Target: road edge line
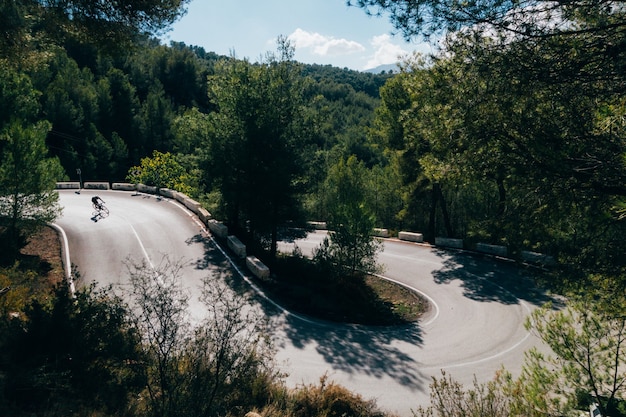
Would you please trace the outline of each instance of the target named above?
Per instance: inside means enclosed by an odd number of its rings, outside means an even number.
[[[69,244],[66,232],[62,227],[55,223],[51,223],[50,226],[56,230],[60,235],[61,245],[62,259],[64,267],[65,278],[69,285],[72,295],[74,295],[76,291],[75,286],[71,274],[71,264],[70,255]]]

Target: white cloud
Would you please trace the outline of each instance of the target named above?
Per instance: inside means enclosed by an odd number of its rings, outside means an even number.
[[[365,65],[364,69],[370,69],[382,65],[393,64],[399,62],[410,53],[404,49],[399,45],[392,42],[391,36],[387,34],[376,36],[373,37],[370,43],[375,52],[370,57]]]
[[[293,33],[288,36],[289,40],[293,42],[296,50],[307,49],[314,55],[323,56],[337,56],[351,54],[365,51],[365,47],[358,42],[345,39],[338,39],[330,36],[326,36],[318,33],[314,33],[298,28]]]

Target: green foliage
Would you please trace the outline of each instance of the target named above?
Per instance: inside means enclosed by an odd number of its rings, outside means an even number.
[[[539,336],[554,352],[554,356],[541,354],[535,350],[529,351],[521,380],[526,388],[541,387],[541,391],[528,390],[534,402],[555,411],[561,408],[576,406],[577,395],[582,391],[591,394],[599,405],[603,415],[610,415],[609,410],[614,410],[618,399],[624,399],[626,395],[626,374],[624,370],[626,358],[623,353],[626,341],[626,318],[623,314],[616,316],[596,309],[594,305],[581,302],[571,302],[565,310],[558,311],[550,310],[550,306],[535,311],[527,323],[527,327],[533,329]]]
[[[161,33],[184,13],[184,6],[188,0],[146,1],[127,1],[122,4],[114,3],[99,4],[88,0],[74,0],[70,1],[42,1],[4,2],[0,5],[2,34],[0,44],[0,58],[12,58],[19,63],[27,63],[32,61],[32,54],[39,48],[44,49],[56,45],[74,42],[90,43],[111,50],[120,50],[125,46],[130,46],[140,35]]]
[[[496,375],[494,380],[481,384],[474,380],[472,387],[467,389],[460,383],[442,371],[441,379],[434,378],[430,386],[431,394],[431,405],[425,408],[420,406],[414,413],[414,417],[487,417],[540,416],[536,413],[519,412],[515,409],[514,400],[508,393],[511,382],[511,374],[501,370]]]
[[[14,259],[20,249],[26,242],[27,237],[40,227],[54,220],[60,212],[57,202],[58,194],[54,191],[56,180],[63,178],[63,171],[57,159],[48,157],[45,145],[45,136],[50,126],[47,122],[41,122],[34,125],[25,125],[16,119],[0,131],[0,215],[2,230],[3,255],[9,260]]]
[[[0,302],[0,413],[17,417],[35,415],[62,416],[153,416],[242,415],[251,410],[259,410],[262,415],[311,416],[347,415],[364,416],[384,416],[372,399],[368,401],[323,377],[319,384],[290,389],[285,387],[273,361],[273,351],[266,329],[267,323],[260,311],[254,309],[245,295],[234,293],[222,280],[205,279],[200,298],[206,312],[192,329],[188,314],[188,296],[180,286],[182,262],[165,259],[153,268],[143,264],[128,263],[131,285],[125,288],[131,296],[131,307],[115,296],[111,288],[99,289],[91,287],[72,293],[67,285],[61,285],[39,301],[29,301],[22,310],[2,295]],[[9,271],[13,283],[19,271]],[[18,317],[9,316],[6,311],[21,312]],[[6,282],[0,273],[0,285]]]
[[[55,289],[49,298],[49,304],[43,304],[37,301],[30,303],[18,319],[4,314],[0,317],[0,370],[0,413],[17,416],[35,414],[58,415],[77,415],[83,412],[100,412],[104,415],[118,415],[127,409],[129,397],[128,393],[136,390],[142,381],[132,364],[137,363],[136,334],[129,328],[125,312],[118,299],[110,297],[110,291],[87,288],[72,295],[68,286],[62,285]]]
[[[368,200],[365,185],[367,174],[364,164],[358,161],[355,156],[351,156],[347,161],[341,160],[331,169],[328,176],[326,189],[327,203],[329,215],[327,222],[329,235],[315,253],[315,259],[322,264],[331,264],[340,269],[345,269],[350,276],[354,276],[358,272],[373,273],[378,270],[376,255],[382,249],[382,245],[377,239],[373,238],[373,231],[375,219]]]
[[[623,276],[624,262],[618,259],[624,248],[615,237],[624,232],[624,223],[619,220],[619,208],[625,192],[623,185],[626,172],[623,155],[626,149],[623,138],[621,95],[603,82],[593,87],[588,78],[562,73],[559,79],[529,75],[531,70],[519,71],[515,64],[521,55],[530,62],[546,52],[531,52],[523,42],[512,39],[507,44],[494,47],[494,39],[460,34],[446,40],[447,54],[432,58],[427,64],[418,58],[408,63],[404,73],[395,78],[382,90],[383,104],[377,114],[376,133],[387,146],[391,161],[398,167],[403,183],[404,206],[397,216],[412,228],[426,231],[429,239],[437,235],[455,235],[465,238],[468,244],[481,240],[507,245],[512,253],[527,249],[553,254],[565,265],[576,265],[563,276],[576,281],[589,272],[602,270],[615,277]],[[581,48],[574,38],[563,37],[558,40],[560,47]]]
[[[270,253],[271,257],[275,256],[279,227],[289,220],[301,222],[302,212],[299,197],[306,183],[305,174],[304,152],[309,138],[306,130],[301,125],[303,80],[299,65],[291,60],[293,53],[292,47],[284,40],[279,39],[279,56],[268,54],[266,63],[253,65],[246,61],[224,60],[216,69],[216,75],[209,79],[210,94],[219,109],[211,115],[211,136],[203,165],[206,175],[205,182],[220,191],[228,223],[236,230],[245,230],[253,243],[261,243]]]
[[[142,158],[140,166],[131,167],[127,176],[127,180],[135,184],[143,184],[160,188],[170,188],[194,197],[196,192],[193,186],[193,180],[183,167],[177,160],[175,156],[169,153],[162,153],[155,150],[151,157]]]
[[[36,120],[36,116],[40,108],[40,93],[35,90],[31,79],[27,75],[12,68],[7,62],[0,60],[0,128],[2,128],[13,119],[17,118],[30,121]]]
[[[128,267],[131,284],[129,290],[132,306],[132,321],[142,338],[141,350],[143,359],[142,370],[146,380],[145,392],[136,400],[135,407],[147,415],[168,416],[226,415],[241,410],[247,410],[264,405],[268,400],[268,396],[279,375],[274,371],[271,356],[273,352],[266,337],[263,319],[254,309],[250,309],[247,298],[234,292],[223,283],[207,278],[204,283],[200,299],[205,308],[203,317],[193,317],[199,321],[194,327],[190,325],[189,297],[181,286],[183,263],[165,258],[155,268],[129,261]]]

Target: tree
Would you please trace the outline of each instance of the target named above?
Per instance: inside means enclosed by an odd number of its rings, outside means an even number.
[[[403,185],[401,189],[405,205],[398,213],[398,217],[410,227],[419,230],[425,230],[425,238],[431,242],[440,232],[452,237],[454,233],[443,190],[453,170],[448,168],[451,165],[438,156],[437,149],[429,139],[429,135],[436,136],[441,126],[434,110],[432,114],[427,111],[436,108],[437,104],[428,95],[434,95],[431,73],[424,69],[425,65],[421,57],[416,57],[412,65],[396,77],[388,81],[381,91],[382,102],[381,107],[377,109],[376,134],[380,136],[393,163],[399,171]],[[445,229],[436,226],[438,205],[440,207]]]
[[[58,195],[55,191],[56,180],[63,178],[63,170],[58,160],[47,156],[45,138],[50,127],[48,122],[40,122],[34,125],[25,125],[20,121],[15,120],[0,131],[0,217],[3,223],[2,240],[3,245],[2,252],[13,260],[30,235],[41,226],[53,221],[61,211],[58,205]]]
[[[129,45],[131,41],[142,35],[148,34],[156,35],[161,33],[185,12],[184,6],[189,0],[134,0],[122,2],[94,2],[90,0],[52,1],[30,0],[25,2],[3,1],[0,7],[2,28],[0,43],[0,57],[18,57],[21,62],[27,60],[33,51],[37,48],[55,43],[61,45],[68,41],[89,42],[111,49]]]
[[[496,47],[492,38],[459,33],[445,41],[446,53],[431,59],[430,65],[412,64],[403,75],[405,89],[410,92],[411,106],[399,112],[405,136],[405,146],[397,155],[410,197],[406,214],[425,213],[425,207],[412,202],[426,200],[425,190],[432,188],[433,201],[428,230],[432,231],[433,208],[438,199],[447,210],[450,226],[445,228],[471,240],[491,241],[509,246],[513,252],[529,249],[553,254],[565,265],[576,265],[564,275],[570,280],[582,279],[590,271],[603,271],[623,280],[624,262],[618,255],[625,249],[616,237],[623,232],[625,224],[616,215],[616,208],[623,199],[626,168],[623,156],[626,149],[618,114],[622,114],[621,97],[602,83],[596,92],[587,78],[554,79],[538,78],[535,74],[518,71],[516,63],[520,56],[531,58],[524,42],[512,42]],[[591,243],[586,251],[578,250],[583,241]]]
[[[224,415],[239,406],[250,409],[264,405],[267,400],[265,391],[278,375],[273,368],[271,359],[273,352],[265,331],[265,322],[260,312],[251,307],[246,297],[233,291],[221,280],[210,277],[203,280],[200,300],[206,309],[201,311],[202,316],[194,316],[195,326],[191,322],[188,291],[182,287],[182,274],[185,264],[182,260],[174,261],[165,256],[159,265],[152,267],[143,262],[135,263],[129,260],[127,264],[131,283],[129,290],[132,306],[132,320],[142,339],[143,368],[146,379],[147,402],[137,407],[147,408],[152,415],[165,417],[172,415],[188,416],[207,415]]]
[[[155,150],[151,157],[146,157],[141,159],[141,164],[130,168],[128,172],[127,178],[131,183],[138,184],[139,183],[160,188],[168,188],[190,195],[195,194],[195,189],[192,185],[192,179],[181,164],[177,160],[175,156],[168,152],[164,153]]]
[[[353,276],[358,272],[373,273],[378,270],[377,255],[382,248],[382,243],[373,237],[373,231],[375,218],[370,207],[371,202],[367,200],[366,184],[368,173],[363,163],[358,161],[354,155],[345,160],[340,160],[329,172],[326,188],[329,214],[327,221],[329,235],[315,252],[314,256],[318,262],[329,263]]]
[[[591,402],[597,403],[603,415],[617,415],[619,402],[624,402],[626,391],[626,380],[624,348],[626,344],[626,319],[623,314],[623,303],[617,310],[613,306],[608,310],[578,299],[561,310],[553,309],[551,305],[535,310],[527,320],[526,326],[537,334],[551,349],[554,354],[544,354],[535,348],[527,352],[520,377],[516,378],[503,369],[497,372],[493,380],[483,384],[475,382],[472,388],[467,389],[444,373],[441,379],[434,378],[431,387],[431,407],[418,409],[417,416],[552,416],[579,415],[578,409],[587,409]]]
[[[274,349],[268,337],[267,319],[250,301],[248,294],[238,294],[224,283],[207,278],[203,282],[201,301],[207,309],[206,317],[195,331],[193,339],[185,351],[185,368],[181,371],[187,379],[185,390],[187,396],[184,409],[190,416],[203,415],[226,415],[236,407],[252,409],[267,404],[268,395],[280,374],[275,370],[273,359]]]
[[[300,125],[303,102],[303,81],[298,64],[292,60],[294,48],[284,39],[279,38],[279,56],[268,54],[264,63],[253,65],[246,61],[226,60],[216,67],[216,75],[209,78],[210,94],[217,107],[210,119],[212,136],[209,141],[204,167],[207,186],[214,186],[220,191],[227,220],[232,227],[246,232],[252,243],[261,243],[273,258],[276,253],[279,227],[289,221],[302,222],[302,206],[299,197],[306,182],[304,157],[308,139]]]
[[[551,310],[549,306],[536,310],[528,320],[526,326],[536,332],[543,342],[550,346],[555,355],[544,355],[533,349],[528,353],[521,379],[522,386],[526,387],[525,393],[538,404],[543,404],[547,408],[565,408],[577,405],[578,396],[591,396],[599,405],[602,415],[612,415],[616,409],[617,401],[626,399],[626,356],[624,352],[626,345],[626,317],[621,309],[621,314],[599,310],[597,306],[581,301],[571,302],[564,310],[559,311]],[[542,389],[538,392],[532,388],[537,386]]]
[[[520,40],[528,44],[530,50],[539,44],[550,46],[555,38],[567,38],[579,40],[580,53],[590,47],[598,57],[586,63],[596,66],[600,61],[618,63],[624,59],[623,53],[616,53],[615,47],[620,43],[606,43],[602,41],[622,37],[626,21],[624,13],[618,3],[611,0],[599,1],[583,1],[573,4],[565,0],[556,2],[546,1],[487,0],[479,3],[460,3],[454,0],[437,1],[433,0],[406,1],[402,0],[348,0],[347,3],[362,8],[369,14],[381,15],[388,12],[393,25],[408,38],[421,36],[427,39],[445,34],[467,31],[474,33],[479,37],[486,35],[505,44],[513,40]],[[591,56],[586,54],[584,58],[575,54],[568,54],[566,59],[581,63]],[[611,65],[603,70],[603,75],[611,73],[621,78],[615,71],[617,67]],[[586,70],[585,65],[580,65],[576,70]],[[600,74],[595,74],[596,79],[601,79]],[[550,64],[559,64],[551,59]],[[540,69],[535,67],[534,73]]]
[[[39,101],[41,94],[33,86],[32,80],[25,74],[14,69],[5,61],[0,60],[0,130],[13,119],[18,119],[30,121],[35,121],[40,109],[40,105]]]
[[[189,321],[188,301],[189,296],[182,288],[180,280],[183,266],[181,262],[172,262],[164,256],[161,264],[154,268],[145,263],[134,263],[129,260],[127,265],[130,282],[129,294],[131,301],[132,320],[142,339],[142,353],[145,358],[144,370],[145,374],[149,408],[155,416],[171,416],[179,406],[182,393],[182,376],[179,372],[182,365],[182,353],[191,336]]]

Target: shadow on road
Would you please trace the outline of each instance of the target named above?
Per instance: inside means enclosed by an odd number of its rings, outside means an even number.
[[[312,344],[331,369],[353,375],[365,375],[379,378],[388,377],[413,390],[427,390],[430,380],[419,371],[419,363],[396,346],[400,344],[408,344],[419,348],[423,343],[421,327],[415,324],[390,327],[374,327],[339,324],[319,321],[286,312],[272,302],[257,294],[256,298],[268,318],[278,326],[277,330],[285,335],[284,345],[286,340],[297,349],[302,349]],[[236,273],[233,273],[233,268],[212,239],[202,235],[196,235],[187,241],[187,244],[203,243],[205,248],[205,256],[196,263],[197,269],[219,269],[219,275],[225,279],[231,288],[240,294],[250,293],[251,286]],[[326,370],[320,369],[320,378]],[[283,347],[279,339],[277,348]],[[245,270],[239,265],[240,270]]]
[[[186,240],[186,245],[201,244],[204,246],[204,257],[193,261],[197,270],[210,270],[214,271],[215,275],[225,279],[227,284],[240,295],[250,292],[251,288],[238,274],[234,273],[232,265],[217,245],[216,241],[210,237],[203,234],[198,234]],[[237,265],[242,271],[243,265]]]
[[[436,249],[435,253],[444,259],[442,269],[433,272],[434,281],[441,284],[457,280],[461,280],[465,297],[481,302],[493,301],[505,304],[518,304],[520,300],[536,305],[542,305],[549,301],[556,302],[542,289],[537,287],[532,271],[527,270],[512,262],[500,260],[482,255],[463,252],[454,252]]]
[[[325,323],[312,324],[304,321],[293,315],[287,315],[284,331],[287,338],[295,348],[304,349],[308,344],[313,344],[317,353],[321,355],[331,369],[353,375],[364,375],[377,378],[388,377],[412,390],[427,390],[429,381],[419,369],[420,364],[396,346],[400,343],[413,345],[417,348],[422,345],[422,332],[419,325],[406,325],[394,327],[376,327],[341,325]]]

